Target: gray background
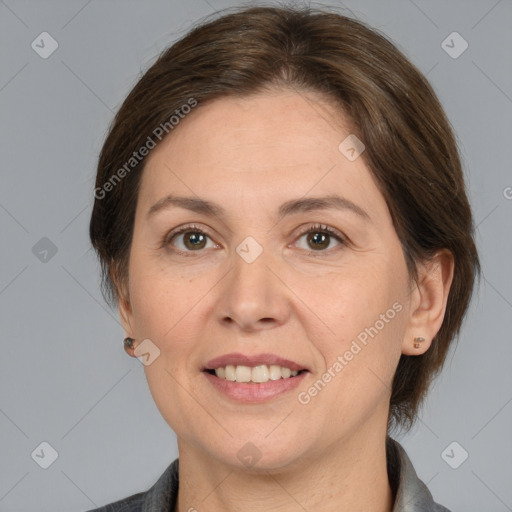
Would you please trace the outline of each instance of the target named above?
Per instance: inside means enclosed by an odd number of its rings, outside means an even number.
[[[0,364],[0,511],[83,511],[149,488],[177,454],[175,435],[158,412],[147,387],[141,362],[125,355],[122,345],[123,333],[116,312],[106,307],[99,289],[99,267],[88,239],[88,223],[93,201],[95,165],[107,126],[126,94],[161,50],[184,34],[201,17],[237,3],[218,0],[164,1],[40,1],[0,0],[0,139],[1,143],[0,228],[1,237],[0,300],[1,349]],[[443,375],[436,382],[415,429],[400,440],[437,501],[456,512],[512,511],[512,343],[511,219],[512,215],[511,131],[512,109],[512,2],[508,0],[411,1],[346,0],[346,12],[385,32],[426,75],[445,106],[459,141],[478,230],[478,240],[484,275],[455,351],[450,352]],[[440,44],[455,30],[470,44],[458,58],[450,57]],[[58,49],[45,60],[30,45],[45,30],[58,42]],[[58,457],[48,469],[42,469],[31,455],[44,440],[58,452]],[[448,452],[456,463],[465,449],[470,457],[455,470],[443,460],[442,453],[454,440],[462,447]],[[48,238],[58,251],[43,253],[51,245]]]

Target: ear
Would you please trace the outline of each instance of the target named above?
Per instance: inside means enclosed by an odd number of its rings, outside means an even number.
[[[118,309],[122,325],[125,332],[125,337],[135,337],[135,331],[132,326],[133,322],[133,316],[130,299],[128,283],[118,277],[118,271],[116,266],[112,264],[111,271],[111,275],[116,289],[118,300]]]
[[[454,274],[454,261],[453,254],[447,249],[442,249],[436,253],[432,259],[418,266],[418,278],[414,285],[411,296],[411,314],[402,345],[402,353],[406,355],[419,355],[425,353],[429,348],[433,339],[441,327],[445,314],[447,301]],[[420,344],[419,348],[414,348],[414,341],[417,337],[425,339]]]

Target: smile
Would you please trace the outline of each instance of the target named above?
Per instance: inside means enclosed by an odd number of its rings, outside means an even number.
[[[278,365],[268,365],[265,364],[252,367],[243,365],[229,365],[219,367],[214,370],[208,370],[209,374],[215,375],[219,378],[234,382],[243,383],[264,383],[270,381],[275,381],[281,379],[286,379],[297,376],[299,371],[290,369],[290,368]]]
[[[293,371],[286,367],[261,365],[254,367],[228,365],[224,367],[220,367],[215,370],[204,370],[202,373],[217,392],[223,396],[238,403],[255,404],[267,401],[291,391],[299,385],[309,372],[307,370]],[[235,380],[229,380],[226,376],[235,377]],[[238,381],[238,375],[243,379],[249,380]],[[261,380],[254,382],[253,378]],[[279,379],[277,372],[279,368]],[[220,376],[215,375],[220,372]],[[250,371],[250,380],[248,378]],[[255,377],[252,376],[255,371]]]

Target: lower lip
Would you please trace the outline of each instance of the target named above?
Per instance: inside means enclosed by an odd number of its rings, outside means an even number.
[[[264,383],[240,383],[223,379],[204,371],[203,373],[212,385],[220,392],[226,396],[241,403],[260,403],[266,401],[290,391],[296,388],[302,381],[308,372],[304,371],[296,376],[285,379],[282,378],[274,381],[270,380]]]

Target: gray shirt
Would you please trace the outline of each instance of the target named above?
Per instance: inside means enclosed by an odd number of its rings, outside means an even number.
[[[395,440],[388,436],[386,440],[387,466],[390,484],[395,497],[392,512],[450,512],[447,508],[435,503],[431,494],[426,486],[418,477],[409,458],[401,445]],[[88,512],[174,512],[176,502],[178,494],[179,478],[179,459],[175,459],[167,468],[157,481],[149,490],[139,493]]]

